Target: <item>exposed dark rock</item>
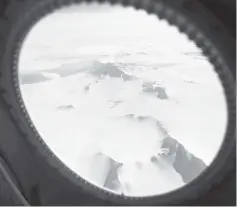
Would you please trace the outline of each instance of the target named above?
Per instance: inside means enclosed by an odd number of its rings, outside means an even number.
[[[161,154],[159,158],[155,155],[150,158],[151,162],[155,164],[159,164],[159,159],[162,159],[163,159],[172,164],[176,172],[180,174],[184,183],[188,183],[192,181],[200,175],[206,168],[207,167],[204,162],[200,159],[196,157],[185,149],[183,145],[181,144],[176,140],[172,138],[169,137],[165,139],[163,145],[161,146],[167,148],[171,151],[167,154]]]
[[[176,140],[170,137],[167,137],[164,141],[162,147],[171,149],[170,150],[170,154],[175,154],[175,158],[173,164],[174,167],[177,172],[181,175],[184,182],[187,183],[191,182],[193,180],[203,172],[206,168],[207,167],[204,162],[200,159],[196,157],[185,149],[183,145],[181,144]]]
[[[111,63],[101,63],[97,61],[94,61],[93,65],[91,70],[88,71],[88,73],[98,78],[103,78],[104,76],[108,76],[114,78],[121,78],[125,81],[133,80],[134,78],[134,77],[129,75],[125,73],[115,65]]]
[[[109,160],[110,170],[105,181],[104,186],[104,187],[109,189],[112,190],[117,190],[120,186],[121,185],[118,177],[118,169],[124,164],[120,163],[117,162],[111,158],[109,158]]]
[[[133,114],[129,114],[124,116],[127,118],[142,121],[153,121],[157,124],[157,129],[163,133],[165,138],[163,141],[162,145],[162,149],[167,149],[166,152],[161,154],[162,157],[171,163],[176,171],[180,174],[182,178],[185,183],[189,183],[202,173],[206,168],[207,167],[203,161],[195,156],[191,153],[186,150],[184,146],[175,139],[170,136],[167,130],[163,127],[161,122],[153,117],[149,116],[137,116],[137,117]],[[150,160],[154,163],[157,163],[159,159],[157,155],[153,155]]]
[[[167,99],[169,98],[164,87],[158,85],[157,86],[155,82],[146,82],[148,83],[144,83],[142,87],[143,88],[143,92],[148,93],[155,94],[157,98],[162,99]]]

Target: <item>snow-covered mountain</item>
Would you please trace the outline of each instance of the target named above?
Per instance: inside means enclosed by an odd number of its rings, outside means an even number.
[[[164,22],[160,22],[153,16],[148,17],[146,13],[129,9],[116,9],[109,13],[106,6],[106,12],[96,12],[95,6],[92,13],[76,12],[75,7],[72,12],[62,11],[46,18],[32,30],[23,46],[19,62],[19,77],[23,99],[32,120],[45,142],[49,147],[68,167],[81,176],[96,185],[120,193],[133,196],[153,195],[174,190],[182,186],[196,177],[212,162],[218,151],[223,139],[227,119],[225,98],[220,82],[212,67],[198,49],[174,28],[170,27]],[[56,33],[61,35],[51,35]]]
[[[45,141],[56,154],[61,159],[72,169],[80,175],[94,183],[105,187],[114,191],[130,195],[153,194],[165,192],[176,188],[192,180],[202,172],[206,166],[201,158],[206,161],[202,149],[193,151],[193,143],[199,141],[195,138],[184,141],[186,131],[194,137],[196,133],[208,134],[207,130],[199,132],[194,123],[206,126],[202,116],[197,116],[198,111],[188,111],[184,104],[196,104],[190,107],[200,108],[200,102],[196,102],[195,95],[192,99],[187,98],[184,90],[184,96],[176,97],[168,91],[177,84],[181,88],[175,89],[180,92],[186,87],[194,89],[199,88],[200,92],[216,94],[215,89],[197,84],[177,76],[174,83],[170,84],[165,78],[159,81],[150,77],[142,78],[141,74],[128,65],[113,63],[105,63],[98,61],[87,61],[81,63],[65,65],[58,68],[30,73],[22,73],[20,77],[24,100],[29,111],[32,119]],[[172,124],[178,125],[171,112],[175,109],[180,113],[180,121],[186,126],[178,133],[173,131]],[[135,181],[128,181],[129,171],[136,172],[138,177],[143,177],[139,184]],[[148,69],[158,78],[159,73],[165,77],[163,70]],[[164,147],[169,150],[168,156],[159,157]],[[95,175],[91,169],[103,169],[101,176]],[[112,159],[114,163],[122,163],[119,169],[112,167],[118,165],[110,164]],[[170,172],[176,179],[172,181],[167,176]],[[140,164],[142,171],[138,170],[136,162]],[[147,188],[138,187],[146,182]],[[207,142],[203,140],[201,142],[204,146],[208,146]],[[160,180],[154,181],[163,175],[162,184]],[[208,133],[214,133],[210,125]],[[195,123],[190,119],[196,115]],[[156,172],[158,177],[151,176]],[[156,185],[150,188],[151,182]],[[97,153],[104,154],[98,157]],[[63,132],[57,130],[64,128]],[[159,159],[163,162],[161,166]]]

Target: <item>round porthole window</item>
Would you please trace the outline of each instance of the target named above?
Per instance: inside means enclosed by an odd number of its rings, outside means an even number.
[[[142,9],[138,10],[131,6],[125,7],[121,5],[101,3],[75,3],[65,6],[63,1],[41,2],[23,17],[29,24],[20,28],[29,28],[22,33],[14,74],[16,78],[13,85],[17,86],[18,102],[25,120],[38,143],[53,159],[66,169],[67,173],[81,185],[108,195],[132,199],[163,195],[174,192],[193,182],[206,172],[215,160],[223,145],[230,123],[230,105],[226,87],[232,88],[233,84],[230,73],[219,52],[198,28],[187,21],[185,17],[177,14],[177,24],[190,25],[185,28],[172,26],[163,18],[174,21],[175,11],[160,3],[154,3],[154,11],[149,13]],[[208,55],[202,52],[206,46],[211,51]],[[192,32],[196,32],[196,40],[191,41]],[[217,73],[217,66],[224,72]],[[181,33],[178,27],[185,32]],[[146,6],[150,8],[149,1]]]

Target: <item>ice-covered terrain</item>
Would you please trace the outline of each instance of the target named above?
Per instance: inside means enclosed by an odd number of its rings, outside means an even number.
[[[169,27],[165,22],[158,21],[155,16],[147,16],[144,12],[131,9],[123,9],[119,7],[111,10],[106,7],[102,13],[95,9],[91,13],[74,10],[70,12],[61,11],[45,18],[32,29],[24,43],[19,62],[19,75],[21,83],[22,95],[26,106],[34,123],[45,142],[60,159],[75,172],[97,185],[103,185],[105,178],[107,162],[95,155],[102,152],[117,162],[124,164],[119,173],[119,178],[124,187],[118,191],[131,195],[149,195],[166,192],[178,188],[184,184],[179,174],[169,165],[165,163],[160,167],[155,166],[150,162],[150,158],[161,150],[161,146],[164,136],[156,127],[156,121],[160,121],[167,131],[190,152],[204,161],[207,165],[211,163],[217,153],[222,142],[225,131],[227,117],[225,100],[221,85],[212,67],[205,58],[201,55],[200,51],[174,28]],[[143,163],[140,171],[135,163]],[[148,118],[140,120],[139,116]]]

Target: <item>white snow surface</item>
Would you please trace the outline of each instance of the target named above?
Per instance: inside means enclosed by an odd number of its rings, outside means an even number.
[[[145,12],[117,7],[114,11],[95,12],[57,12],[43,19],[31,30],[24,43],[19,60],[19,74],[36,71],[51,79],[45,82],[21,85],[21,93],[32,120],[45,142],[56,155],[71,169],[87,180],[99,186],[103,183],[105,176],[106,161],[96,159],[95,154],[101,152],[124,164],[119,173],[119,178],[123,185],[121,191],[127,195],[151,195],[163,193],[179,188],[184,184],[181,178],[168,163],[164,163],[162,167],[158,167],[149,162],[150,157],[159,152],[163,136],[156,130],[155,125],[152,121],[138,122],[123,117],[128,114],[153,117],[162,122],[171,135],[181,143],[189,151],[209,165],[215,157],[222,143],[226,127],[227,117],[225,98],[220,82],[211,65],[201,54],[199,50],[173,27],[169,27],[165,21],[160,21],[154,16],[148,16]],[[114,78],[106,76],[101,79],[88,74],[95,63],[103,64],[110,63],[126,74],[130,75],[135,78],[126,82],[121,78]],[[153,94],[149,94],[142,91],[142,85],[146,82],[155,82],[165,88],[169,99],[159,99]],[[67,69],[82,68],[78,73],[67,77],[62,77],[46,70],[62,67]],[[59,106],[71,105],[75,108],[68,110],[60,110]],[[139,171],[136,167],[135,162],[142,162],[143,166]],[[84,90],[87,85],[91,85],[89,91]]]

